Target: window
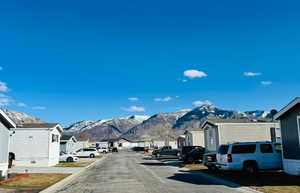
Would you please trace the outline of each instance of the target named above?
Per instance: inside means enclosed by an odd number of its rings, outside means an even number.
[[[222,155],[227,154],[229,147],[228,145],[221,145],[219,148],[218,153]]]
[[[244,154],[255,153],[256,149],[256,145],[254,144],[252,145],[234,145],[232,148],[232,154]]]
[[[260,144],[260,147],[261,153],[273,153],[273,151],[272,144]]]
[[[59,135],[52,134],[52,143],[57,142],[59,142]]]
[[[282,148],[281,144],[276,144],[274,145],[275,149],[275,152],[280,153],[282,152]]]

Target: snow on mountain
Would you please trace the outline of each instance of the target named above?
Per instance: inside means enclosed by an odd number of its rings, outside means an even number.
[[[22,112],[13,111],[11,110],[3,110],[8,116],[9,117],[18,125],[20,124],[31,123],[43,123],[45,122],[41,120],[35,117],[34,117]]]

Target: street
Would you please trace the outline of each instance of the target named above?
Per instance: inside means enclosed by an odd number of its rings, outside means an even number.
[[[201,193],[199,192],[208,193],[224,193],[222,192],[232,193],[239,192],[238,189],[219,184],[202,176],[198,173],[189,171],[179,167],[177,165],[167,164],[145,157],[139,153],[129,152],[122,152],[111,155],[102,162],[90,168],[79,177],[70,182],[69,184],[62,188],[56,192],[63,193],[141,193]]]

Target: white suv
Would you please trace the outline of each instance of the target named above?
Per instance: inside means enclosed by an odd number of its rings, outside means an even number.
[[[100,155],[96,148],[84,148],[82,149],[81,149],[77,151],[76,152],[76,156],[79,157],[86,157],[95,158],[95,157]]]
[[[280,169],[282,168],[282,162],[281,145],[280,143],[266,142],[245,142],[241,143],[237,143],[222,145],[219,147],[217,155],[217,164],[218,169],[223,170],[237,170],[237,171],[241,170],[245,171],[249,173],[255,173],[259,170],[263,170]]]

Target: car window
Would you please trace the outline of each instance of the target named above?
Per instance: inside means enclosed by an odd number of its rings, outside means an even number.
[[[256,149],[256,145],[254,144],[252,145],[233,145],[232,150],[232,154],[244,154],[255,153]]]
[[[228,153],[229,145],[221,145],[218,150],[218,153],[222,155],[227,154]]]
[[[273,153],[273,149],[272,144],[260,144],[260,147],[261,153]]]
[[[275,152],[280,153],[282,152],[282,148],[281,144],[276,144],[274,145],[275,149]]]

